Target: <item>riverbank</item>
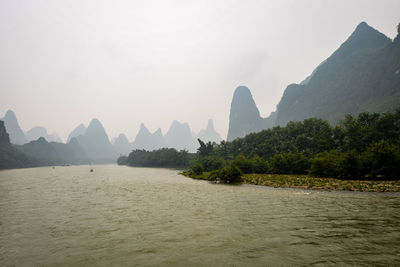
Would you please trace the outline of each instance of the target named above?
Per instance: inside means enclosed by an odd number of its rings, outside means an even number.
[[[306,175],[294,175],[272,174],[244,174],[242,177],[243,183],[248,184],[265,186],[287,188],[297,188],[304,189],[325,190],[352,191],[367,192],[400,192],[400,180],[350,180],[331,178],[323,178]],[[182,175],[195,179],[205,180],[209,180],[208,175],[210,174],[206,172],[200,175],[189,176],[185,171]]]

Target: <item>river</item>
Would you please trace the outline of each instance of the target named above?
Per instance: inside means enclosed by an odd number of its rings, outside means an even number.
[[[112,165],[49,167],[0,171],[0,265],[33,266],[265,266],[314,265],[400,265],[400,195],[396,193],[374,193],[330,192],[284,189],[245,185],[237,186],[217,185],[181,177],[176,170],[148,168],[136,168]]]

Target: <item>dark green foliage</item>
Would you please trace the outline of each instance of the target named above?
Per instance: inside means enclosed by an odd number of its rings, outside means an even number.
[[[33,157],[27,155],[15,148],[13,145],[9,144],[0,144],[0,169],[20,168],[33,167],[49,165]]]
[[[237,155],[242,154],[246,157],[250,158],[257,155],[267,159],[276,154],[290,152],[294,153],[298,152],[315,154],[316,153],[332,149],[334,148],[333,129],[327,122],[320,119],[307,119],[302,122],[296,122],[290,123],[285,127],[276,127],[259,132],[250,134],[243,138],[238,138],[231,142],[222,143],[214,148],[214,153],[222,156],[226,159],[234,159]]]
[[[0,169],[2,169],[32,167],[45,165],[45,162],[42,162],[35,158],[27,155],[23,153],[10,144],[10,140],[3,121],[0,121]]]
[[[207,156],[199,159],[204,169],[204,171],[210,171],[219,169],[225,166],[226,164],[225,160],[222,157],[218,156]]]
[[[209,156],[213,154],[213,148],[214,144],[210,142],[206,143],[199,139],[197,139],[200,145],[200,147],[198,149],[198,153],[199,157],[204,157]]]
[[[199,161],[195,161],[190,167],[190,175],[200,175],[202,174],[204,170],[203,166]]]
[[[349,179],[362,179],[367,177],[392,178],[400,178],[400,109],[394,113],[376,114],[362,113],[355,117],[348,115],[335,127],[330,126],[327,122],[320,119],[307,119],[302,122],[291,122],[285,127],[277,127],[248,135],[230,142],[222,142],[218,145],[214,143],[205,143],[199,140],[200,146],[196,155],[191,155],[184,151],[179,152],[173,149],[162,149],[151,152],[140,150],[133,151],[128,158],[128,164],[132,166],[189,167],[189,162],[193,162],[188,175],[200,175],[204,172],[211,172],[210,179],[222,179],[221,177],[230,176],[230,172],[234,173],[234,167],[244,173],[302,174],[309,173],[316,176]]]
[[[241,154],[239,154],[232,162],[232,164],[236,166],[244,173],[252,173],[253,171],[253,165],[251,161]]]
[[[127,162],[128,166],[153,167],[188,167],[191,159],[191,155],[185,150],[178,151],[172,148],[164,148],[152,151],[140,150],[134,150],[129,154]]]
[[[283,153],[281,154],[277,154],[270,158],[269,161],[270,167],[269,172],[279,174],[306,174],[310,166],[309,161],[307,157],[300,153]]]
[[[357,151],[353,150],[349,150],[341,154],[341,156],[339,162],[339,170],[338,177],[341,178],[361,178],[365,177],[365,168],[363,168],[361,159],[360,155]]]
[[[400,172],[400,145],[396,145],[384,140],[382,140],[369,146],[365,153],[363,155],[363,160],[364,168],[367,169],[372,176],[380,176],[392,178],[399,178]]]
[[[312,160],[311,158],[311,166],[309,171],[312,175],[324,177],[337,177],[339,173],[340,155],[340,153],[334,150],[323,152],[317,154]]]
[[[336,127],[329,126],[328,122],[318,119],[307,119],[302,122],[291,122],[285,127],[277,127],[248,135],[243,138],[238,138],[231,142],[223,142],[213,147],[213,154],[218,155],[227,161],[231,161],[245,173],[254,172],[265,173],[265,172],[281,174],[306,174],[310,169],[310,173],[319,176],[346,178],[363,178],[367,176],[394,177],[400,178],[400,172],[394,167],[397,161],[397,155],[393,149],[400,140],[400,108],[396,112],[379,114],[360,113],[356,118],[348,114]],[[373,149],[368,147],[379,142],[384,139],[387,143],[382,149],[387,152],[379,152],[378,148]],[[370,155],[377,154],[376,158],[383,160],[373,163],[365,159],[372,160],[373,156],[367,156],[363,154],[367,150]],[[259,162],[261,157],[266,163]],[[388,147],[392,148],[389,152]]]
[[[255,155],[251,160],[251,162],[254,174],[255,173],[267,173],[267,172],[269,168],[268,162],[266,161],[261,157],[257,155]]]
[[[242,182],[242,178],[241,177],[242,173],[240,169],[236,166],[234,165],[230,165],[222,168],[221,169],[212,171],[209,176],[209,180],[214,181],[219,181],[223,183],[238,183]]]
[[[127,165],[128,161],[128,157],[124,155],[121,155],[117,160],[117,164],[120,165]]]

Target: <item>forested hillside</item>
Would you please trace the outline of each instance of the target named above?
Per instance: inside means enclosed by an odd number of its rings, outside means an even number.
[[[277,116],[275,125],[285,125],[291,121],[302,121],[303,119],[315,117],[327,120],[331,123],[336,123],[347,114],[357,115],[362,112],[388,112],[396,110],[400,105],[400,40],[398,36],[393,41],[364,22],[361,22],[351,35],[329,58],[319,65],[312,75],[300,84],[292,84],[287,87],[277,108]]]

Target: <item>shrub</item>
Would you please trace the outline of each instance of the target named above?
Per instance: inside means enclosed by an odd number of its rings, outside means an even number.
[[[128,157],[123,155],[121,155],[117,160],[117,164],[120,165],[127,165],[128,161]]]
[[[201,163],[197,161],[195,162],[191,165],[190,170],[191,174],[196,175],[201,175],[203,173],[204,169]]]
[[[371,144],[366,151],[362,154],[362,163],[366,172],[367,172],[373,176],[381,176],[391,178],[400,178],[400,145],[395,145],[384,140],[379,141],[379,142]]]
[[[311,166],[309,171],[312,175],[324,177],[337,177],[339,173],[340,154],[336,151],[332,150],[331,151],[318,153],[312,160],[311,158]]]
[[[208,156],[201,158],[201,163],[203,167],[204,171],[210,171],[219,169],[225,166],[226,165],[225,161],[222,157],[218,156]]]
[[[251,159],[251,163],[253,168],[253,172],[256,173],[267,173],[268,169],[269,169],[267,161],[265,160],[261,157],[257,155],[256,155]]]
[[[230,165],[220,169],[212,171],[209,176],[209,180],[213,181],[218,180],[224,183],[238,183],[242,182],[242,178],[241,177],[242,173],[238,167],[234,165]]]
[[[283,153],[281,154],[277,154],[270,158],[269,162],[270,164],[270,172],[278,174],[305,174],[310,167],[310,163],[307,157],[300,153]]]
[[[338,177],[341,178],[361,178],[365,176],[363,173],[361,164],[360,155],[355,150],[352,150],[341,153],[341,154],[339,158],[338,173]]]
[[[240,154],[233,160],[232,164],[236,166],[244,173],[252,173],[253,171],[253,169],[252,162],[243,155],[241,154]]]

